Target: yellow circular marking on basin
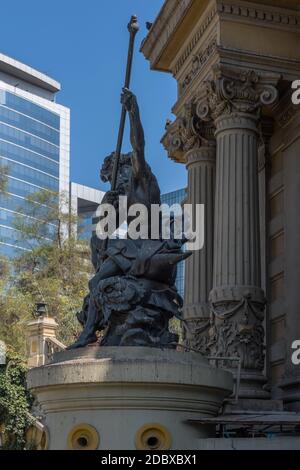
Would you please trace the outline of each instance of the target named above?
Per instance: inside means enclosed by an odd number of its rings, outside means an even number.
[[[97,450],[99,445],[99,435],[96,429],[92,426],[88,424],[78,424],[70,431],[68,435],[67,442],[68,449],[73,450]]]
[[[137,450],[169,450],[171,447],[172,440],[170,432],[162,425],[158,423],[149,423],[142,426],[137,432],[135,438],[135,445]]]

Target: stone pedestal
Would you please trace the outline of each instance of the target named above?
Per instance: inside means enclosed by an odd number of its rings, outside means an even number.
[[[30,322],[26,326],[27,345],[28,355],[28,367],[38,367],[44,365],[47,361],[47,353],[48,349],[47,345],[47,341],[52,339],[56,342],[56,332],[58,325],[54,319],[50,317],[46,316],[42,316]]]
[[[147,348],[111,347],[103,348],[89,347],[84,349],[56,353],[53,364],[31,370],[28,375],[28,387],[35,395],[44,414],[44,423],[47,429],[49,449],[86,449],[131,450],[135,449],[156,450],[163,449],[186,450],[196,448],[198,438],[213,436],[214,429],[205,426],[198,428],[188,424],[188,420],[202,416],[216,416],[224,399],[232,393],[233,379],[231,374],[221,369],[213,369],[199,354]]]

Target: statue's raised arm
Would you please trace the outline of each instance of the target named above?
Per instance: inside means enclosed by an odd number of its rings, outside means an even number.
[[[128,89],[124,88],[121,97],[121,102],[125,107],[130,119],[130,134],[131,144],[133,149],[132,162],[133,175],[137,178],[143,176],[147,170],[147,167],[145,157],[145,143],[144,132],[140,117],[139,107],[138,105],[136,96]]]

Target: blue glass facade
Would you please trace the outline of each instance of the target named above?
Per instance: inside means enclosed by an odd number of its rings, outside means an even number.
[[[170,206],[174,204],[182,204],[186,196],[186,188],[164,194],[161,196],[161,200],[162,204],[166,204]],[[183,297],[184,295],[184,266],[185,266],[184,262],[182,262],[178,264],[177,272],[176,285],[176,286],[180,295]]]
[[[29,249],[25,242],[20,242],[17,231],[13,227],[15,213],[25,215],[29,213],[30,208],[25,198],[32,194],[43,190],[59,192],[60,126],[60,116],[28,100],[4,90],[0,90],[0,167],[4,167],[7,178],[6,193],[0,195],[0,254],[12,256],[22,249]]]
[[[95,216],[96,210],[98,206],[95,205],[95,208],[92,210],[83,212],[78,214],[78,224],[77,233],[78,239],[82,240],[86,240],[89,242],[92,235],[93,229],[93,219]]]

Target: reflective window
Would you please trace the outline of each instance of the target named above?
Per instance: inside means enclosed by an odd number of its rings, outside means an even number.
[[[11,227],[13,226],[16,215],[14,212],[12,212],[2,209],[0,209],[0,225]]]
[[[0,167],[7,167],[7,175],[24,180],[29,183],[39,186],[43,188],[58,192],[59,188],[59,183],[58,179],[45,174],[17,163],[9,161],[7,159],[0,157]]]
[[[60,116],[52,112],[25,99],[11,93],[7,92],[3,90],[0,90],[0,104],[4,105],[10,108],[20,112],[40,121],[58,130],[60,129]]]
[[[5,243],[18,247],[22,248],[26,250],[30,250],[38,246],[38,241],[36,240],[25,240],[21,238],[20,233],[18,230],[13,229],[0,226],[0,240],[1,244]],[[0,251],[1,249],[1,245],[0,245]]]
[[[49,208],[41,204],[27,201],[28,196],[43,191],[50,191],[52,202],[58,206],[59,201],[55,194],[59,192],[59,169],[60,119],[59,115],[14,94],[0,90],[0,167],[7,167],[8,182],[6,194],[0,194],[0,223],[2,227],[0,231],[0,253],[12,256],[16,254],[9,245],[17,245],[21,242],[17,232],[13,228],[16,215],[20,216],[33,215],[39,220],[49,220]],[[55,237],[57,229],[53,224],[40,223],[41,235],[46,239]],[[23,247],[29,249],[33,248],[32,241],[28,240],[28,243],[22,242]]]
[[[59,131],[53,129],[44,124],[4,107],[0,105],[0,121],[15,127],[21,130],[23,130],[48,141],[56,145],[59,145]]]
[[[95,210],[91,211],[88,211],[84,213],[80,214],[79,214],[77,226],[77,235],[79,239],[84,240],[90,240],[91,236],[92,236],[93,226],[93,219],[95,216]]]
[[[24,252],[25,251],[17,247],[15,247],[5,244],[0,240],[0,253],[2,256],[6,256],[8,258],[12,258]]]
[[[184,262],[180,262],[177,267],[176,286],[179,294],[183,297],[184,295],[184,276],[185,264]]]
[[[165,194],[161,196],[161,200],[162,204],[169,204],[167,205],[171,206],[174,204],[182,204],[186,196],[186,189],[182,189],[175,191]],[[184,278],[185,262],[180,262],[177,267],[176,286],[179,294],[183,297],[184,295]]]
[[[0,211],[0,224],[1,226],[5,226],[8,228],[16,228],[15,223],[16,223],[16,219],[20,220],[21,216],[21,220],[25,220],[25,223],[27,218],[29,219],[28,222],[29,223],[33,220],[30,216],[30,218],[26,217],[26,215],[19,214],[2,209]],[[49,224],[40,224],[40,231],[41,229],[40,235],[43,236],[47,237],[49,236],[54,237],[57,231],[57,226],[53,224],[47,223]]]
[[[6,189],[7,192],[23,197],[27,197],[31,194],[37,193],[41,191],[42,189],[25,182],[17,180],[12,178],[8,178]]]
[[[28,243],[24,242],[25,241],[20,241],[20,235],[17,230],[11,229],[4,227],[0,226],[0,242],[3,243],[7,243],[11,245],[17,245],[24,248],[28,248]]]
[[[31,215],[33,211],[32,204],[27,201],[27,200],[20,197],[15,196],[11,194],[3,195],[0,194],[0,206],[5,209],[27,215]],[[38,210],[39,218],[43,219],[48,217],[47,216],[49,209],[45,206],[39,205]]]
[[[161,202],[169,205],[170,206],[177,203],[177,204],[181,204],[185,198],[186,196],[186,189],[181,189],[179,190],[164,194],[161,197]]]
[[[0,156],[6,157],[12,160],[26,164],[32,167],[50,174],[57,177],[59,176],[59,163],[32,152],[21,147],[19,147],[11,143],[0,140]]]
[[[7,125],[0,123],[0,138],[22,146],[31,150],[39,153],[57,161],[59,160],[59,148],[45,141],[31,135],[25,133]]]

